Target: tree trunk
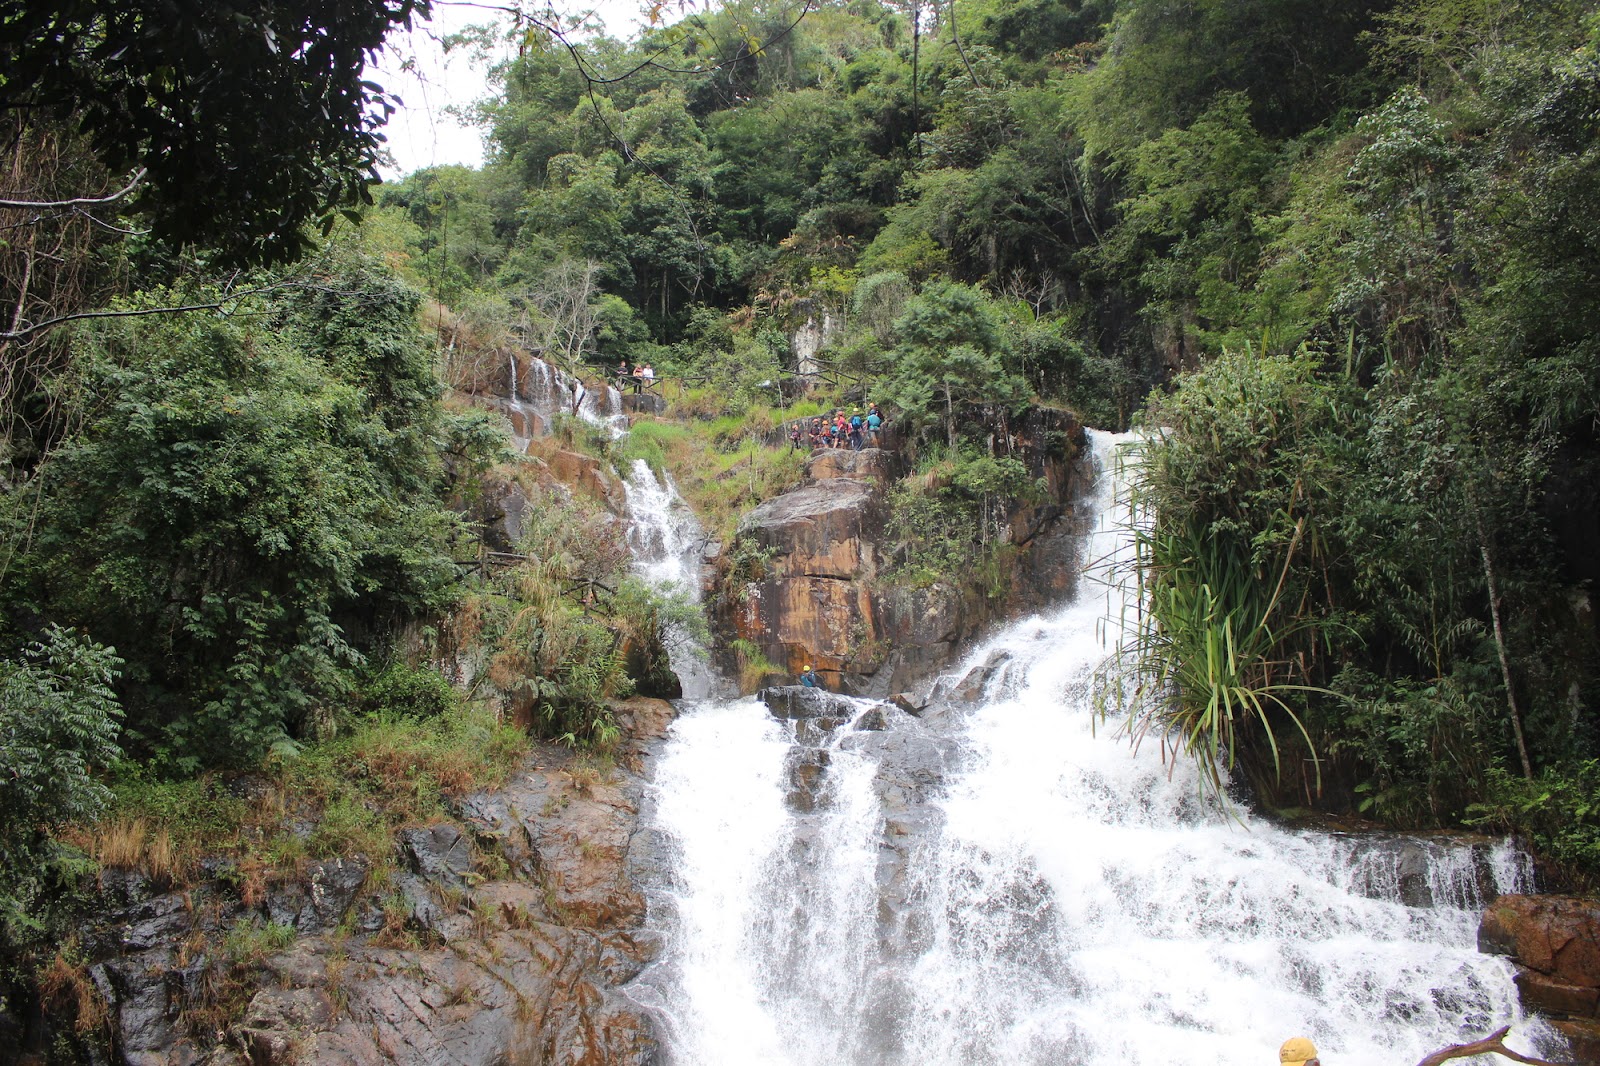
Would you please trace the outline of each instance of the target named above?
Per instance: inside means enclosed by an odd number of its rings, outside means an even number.
[[[1502,622],[1500,593],[1481,511],[1470,500],[1480,540],[1480,553],[1489,595],[1494,636],[1517,747],[1525,779],[1532,780],[1534,776],[1526,744],[1520,711],[1517,701]]]

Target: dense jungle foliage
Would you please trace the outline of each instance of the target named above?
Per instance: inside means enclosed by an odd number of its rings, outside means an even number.
[[[590,39],[574,59],[560,39],[527,30],[481,111],[491,151],[484,168],[433,167],[378,190],[355,236],[333,214],[361,201],[384,99],[361,80],[360,52],[415,5],[347,2],[281,51],[251,25],[214,27],[213,56],[247,47],[261,79],[231,78],[252,121],[242,132],[210,81],[140,88],[192,40],[160,36],[160,10],[84,2],[47,24],[0,10],[29,77],[0,82],[6,152],[0,392],[0,682],[8,724],[0,741],[8,936],[28,923],[53,851],[46,831],[102,809],[107,768],[173,777],[293,757],[353,715],[447,707],[391,657],[403,637],[474,638],[489,684],[529,698],[549,734],[603,740],[599,700],[627,689],[614,640],[640,612],[671,610],[629,589],[610,618],[568,606],[552,588],[619,574],[607,540],[538,527],[528,569],[474,584],[463,575],[463,515],[480,473],[501,459],[502,427],[449,395],[475,392],[517,345],[578,372],[645,360],[716,399],[701,415],[747,420],[796,364],[795,331],[810,327],[827,368],[879,403],[925,464],[972,472],[974,491],[904,500],[900,527],[939,531],[899,555],[914,580],[960,566],[987,531],[989,486],[1016,480],[989,440],[1028,403],[1072,409],[1090,426],[1147,428],[1139,497],[1151,515],[1139,567],[1154,609],[1131,655],[1145,684],[1124,692],[1137,728],[1176,729],[1201,757],[1238,764],[1270,805],[1356,808],[1401,825],[1468,824],[1524,831],[1573,871],[1600,871],[1594,586],[1600,525],[1600,6],[1587,0],[960,0],[930,7],[860,0],[788,7],[741,0],[625,41]],[[246,169],[231,164],[264,116],[306,108],[309,148]],[[627,455],[660,462],[681,443],[665,429],[630,437]],[[184,202],[184,180],[219,204]]]

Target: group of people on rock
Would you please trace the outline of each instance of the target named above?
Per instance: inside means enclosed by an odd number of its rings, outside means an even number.
[[[869,403],[865,416],[859,411],[847,415],[843,409],[837,410],[831,418],[820,416],[813,417],[809,423],[797,422],[790,428],[791,449],[799,450],[808,442],[811,450],[834,448],[847,448],[858,451],[865,447],[877,447],[885,420],[876,403]]]
[[[639,393],[653,382],[655,376],[652,365],[648,363],[638,364],[630,371],[628,362],[624,359],[619,366],[617,372],[617,387],[621,390],[625,390],[630,383],[634,393]]]

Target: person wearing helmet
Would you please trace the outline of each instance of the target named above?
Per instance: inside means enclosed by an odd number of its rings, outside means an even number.
[[[1295,1037],[1284,1042],[1280,1049],[1280,1066],[1321,1066],[1316,1047],[1307,1037]]]
[[[800,677],[800,683],[807,688],[823,688],[820,679],[813,669],[812,664],[806,664]]]

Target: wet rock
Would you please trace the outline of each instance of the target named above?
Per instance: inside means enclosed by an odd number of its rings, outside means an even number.
[[[1600,1063],[1600,1022],[1588,1019],[1553,1019],[1550,1024],[1568,1041],[1568,1054],[1572,1063]]]
[[[1497,898],[1485,911],[1479,926],[1479,951],[1510,956],[1517,964],[1516,982],[1523,1007],[1555,1019],[1556,1027],[1568,1038],[1575,1062],[1597,1062],[1600,1054],[1600,901],[1576,897],[1554,896],[1506,895]]]
[[[105,908],[78,940],[91,959],[88,975],[108,1006],[110,1031],[122,1063],[138,1066],[281,1064],[482,1064],[558,1062],[572,1066],[639,1066],[660,1061],[649,1015],[617,991],[659,956],[659,938],[641,927],[645,907],[633,877],[650,862],[653,834],[635,834],[640,781],[624,770],[669,729],[675,711],[662,700],[637,699],[613,704],[613,714],[625,733],[614,767],[580,760],[564,749],[540,746],[503,789],[468,796],[456,804],[461,822],[405,829],[395,843],[401,868],[379,892],[367,883],[365,861],[347,858],[314,863],[298,879],[268,886],[266,899],[247,908],[234,894],[237,878],[225,864],[212,867],[221,881]],[[295,926],[299,935],[287,950],[245,963],[226,962],[221,943],[232,924],[268,919]],[[193,1032],[194,1006],[210,1006],[218,980],[253,984],[254,992],[223,1032]],[[146,895],[147,885],[117,882],[112,889],[121,899]],[[327,935],[352,913],[357,917],[337,936]],[[505,864],[476,861],[496,852]]]
[[[791,808],[802,813],[816,809],[819,795],[826,770],[831,763],[831,755],[826,749],[796,747],[791,750],[786,760],[786,772],[790,787],[785,800]]]
[[[658,416],[664,413],[666,409],[666,403],[664,398],[654,393],[635,393],[624,391],[622,397],[624,411],[630,413],[644,413]]]
[[[1422,907],[1441,906],[1475,907],[1497,894],[1493,870],[1487,855],[1493,843],[1484,838],[1461,834],[1428,837],[1367,831],[1342,837],[1350,843],[1351,889],[1369,898],[1400,901],[1408,906]],[[1465,865],[1449,862],[1451,854],[1467,854],[1471,861]]]
[[[453,824],[441,823],[432,827],[404,829],[396,836],[400,860],[405,867],[428,881],[451,888],[464,889],[473,871],[472,842]]]
[[[319,989],[301,987],[292,989],[276,988],[263,990],[251,1000],[245,1018],[235,1031],[236,1036],[246,1049],[254,1066],[273,1066],[297,1062],[298,1035],[327,1023],[334,1015],[334,1006],[328,996]]]
[[[559,483],[590,497],[618,515],[625,511],[625,495],[621,484],[600,460],[581,453],[564,450],[556,450],[542,456],[549,472]]]
[[[885,486],[903,472],[904,465],[898,453],[876,448],[867,448],[860,451],[845,449],[827,449],[814,452],[806,462],[805,477],[813,481],[826,481],[836,479],[865,480],[872,479]]]
[[[187,901],[181,893],[170,893],[146,901],[116,915],[106,930],[115,941],[105,947],[124,952],[142,952],[158,946],[176,942],[191,926],[191,916]]]
[[[1536,971],[1523,969],[1515,975],[1515,981],[1524,1009],[1558,1017],[1592,1017],[1600,1004],[1600,987],[1568,984]]]
[[[1505,895],[1498,898],[1486,909],[1479,928],[1479,949],[1490,953],[1507,954],[1525,966],[1570,985],[1600,988],[1600,901],[1564,896]]]
[[[880,498],[873,486],[857,479],[832,479],[808,484],[762,503],[740,520],[738,535],[774,552],[773,569],[781,576],[818,576],[849,580],[859,577],[864,570],[875,572],[876,562],[871,539],[881,532],[883,517]]]
[[[484,544],[491,551],[513,553],[527,530],[526,521],[531,505],[526,489],[515,480],[489,472],[478,477],[478,492],[470,502],[463,500],[457,501],[457,509],[465,511],[474,523],[482,527]]]
[[[920,715],[926,708],[926,703],[919,703],[912,694],[903,692],[893,694],[888,697],[888,702],[902,711],[913,716]]]
[[[1003,595],[981,594],[956,582],[909,590],[881,582],[888,488],[903,472],[901,454],[885,449],[816,451],[808,460],[805,483],[760,505],[741,522],[737,547],[755,546],[767,559],[753,579],[747,568],[723,568],[723,579],[741,583],[721,591],[717,626],[729,636],[755,643],[766,657],[791,673],[812,662],[834,688],[877,699],[927,682],[980,629],[1016,605],[1058,600],[1075,580],[1077,554],[1088,525],[1074,505],[1083,475],[1078,463],[1085,432],[1067,412],[1038,409],[1016,420],[993,419],[983,427],[1046,488],[1041,499],[1015,503],[1007,509],[1004,535],[1018,550],[1009,588]]]
[[[312,863],[307,869],[305,879],[275,884],[269,890],[266,902],[268,917],[274,922],[293,926],[303,933],[322,933],[331,931],[339,925],[366,881],[368,863],[362,858],[336,859]]]
[[[890,727],[883,707],[873,707],[865,711],[854,720],[853,728],[859,731],[883,731]]]
[[[851,699],[820,689],[796,685],[773,687],[761,690],[757,695],[775,718],[790,720],[827,718],[850,718],[854,716],[857,706]]]

